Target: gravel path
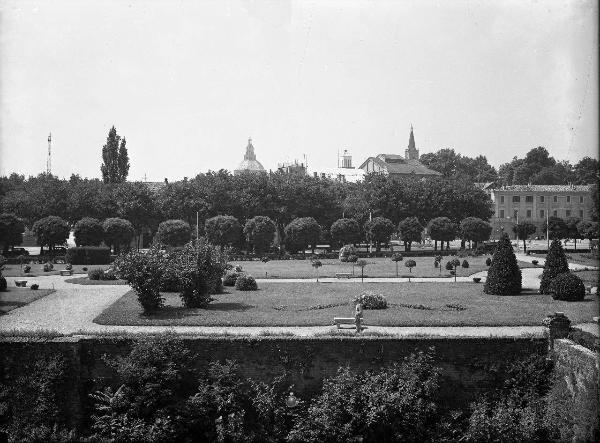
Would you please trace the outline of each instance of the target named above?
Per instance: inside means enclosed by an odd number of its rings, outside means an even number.
[[[336,326],[302,327],[228,327],[112,326],[93,324],[93,319],[128,291],[130,286],[108,285],[78,285],[67,283],[63,280],[72,277],[50,276],[42,276],[28,279],[28,285],[36,283],[45,288],[55,288],[56,292],[0,317],[0,331],[33,331],[40,330],[55,331],[64,335],[114,333],[122,332],[133,333],[155,333],[167,331],[192,334],[232,334],[237,335],[292,334],[300,336],[310,336],[329,333],[336,330]],[[367,331],[394,335],[400,337],[488,337],[492,336],[513,337],[542,337],[546,331],[543,326],[499,327],[390,327],[368,326]],[[523,268],[523,287],[529,289],[538,289],[542,268]],[[281,279],[271,280],[259,279],[258,282],[299,283],[311,284],[316,280],[298,279]],[[374,283],[381,282],[408,282],[408,278],[365,278],[364,282]],[[412,278],[411,282],[452,282],[450,278]],[[360,279],[347,279],[321,278],[320,283],[337,282],[360,283]],[[457,277],[457,282],[472,282],[472,277],[481,277],[485,282],[486,271],[467,277]],[[597,333],[597,324],[591,323],[584,327]],[[524,255],[518,255],[519,260],[530,261],[531,257]],[[14,278],[8,278],[8,286],[14,286]],[[571,269],[577,269],[578,264],[570,264]]]

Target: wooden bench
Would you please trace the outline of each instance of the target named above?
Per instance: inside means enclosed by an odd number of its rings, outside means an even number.
[[[353,326],[354,328],[356,325],[356,321],[354,317],[334,317],[334,322],[337,326],[337,329],[340,329],[342,324],[348,324]],[[360,321],[361,329],[363,325],[363,320],[361,317]]]
[[[59,271],[61,276],[71,276],[72,274],[72,270],[61,270]]]
[[[350,279],[352,275],[353,274],[347,273],[337,273],[336,272],[335,277],[339,279],[344,278]]]
[[[15,280],[15,283],[16,287],[26,287],[27,280]]]

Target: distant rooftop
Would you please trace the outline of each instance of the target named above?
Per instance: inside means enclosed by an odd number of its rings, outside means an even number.
[[[514,191],[522,191],[545,192],[569,192],[567,191],[586,192],[591,191],[591,185],[531,185],[514,185],[498,187],[494,188],[497,190]]]

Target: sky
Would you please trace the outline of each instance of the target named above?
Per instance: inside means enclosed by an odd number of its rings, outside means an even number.
[[[338,151],[349,149],[355,166],[378,153],[405,154],[411,123],[421,154],[449,147],[466,156],[485,155],[495,167],[538,146],[545,146],[553,157],[575,163],[584,156],[598,157],[598,4],[596,0],[555,0],[257,1],[18,1],[0,0],[0,175],[19,174],[35,175],[46,170],[48,133],[52,132],[52,174],[67,178],[74,173],[86,177],[100,177],[101,150],[112,125],[126,139],[131,164],[129,180],[171,181],[222,168],[233,171],[242,159],[250,136],[258,159],[268,171],[283,162],[306,158],[310,170],[336,167]]]

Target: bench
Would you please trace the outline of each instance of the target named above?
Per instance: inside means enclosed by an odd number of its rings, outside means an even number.
[[[16,287],[26,287],[27,280],[15,280],[15,283]]]
[[[337,273],[336,272],[335,277],[339,279],[344,278],[350,279],[352,275],[353,274],[347,273]]]
[[[61,270],[59,271],[61,276],[71,276],[72,274],[72,270]]]
[[[345,324],[349,324],[355,327],[356,325],[356,321],[354,317],[334,317],[334,322],[337,326],[338,329],[340,329],[340,325]],[[363,320],[361,317],[360,321],[361,329],[363,324]]]

